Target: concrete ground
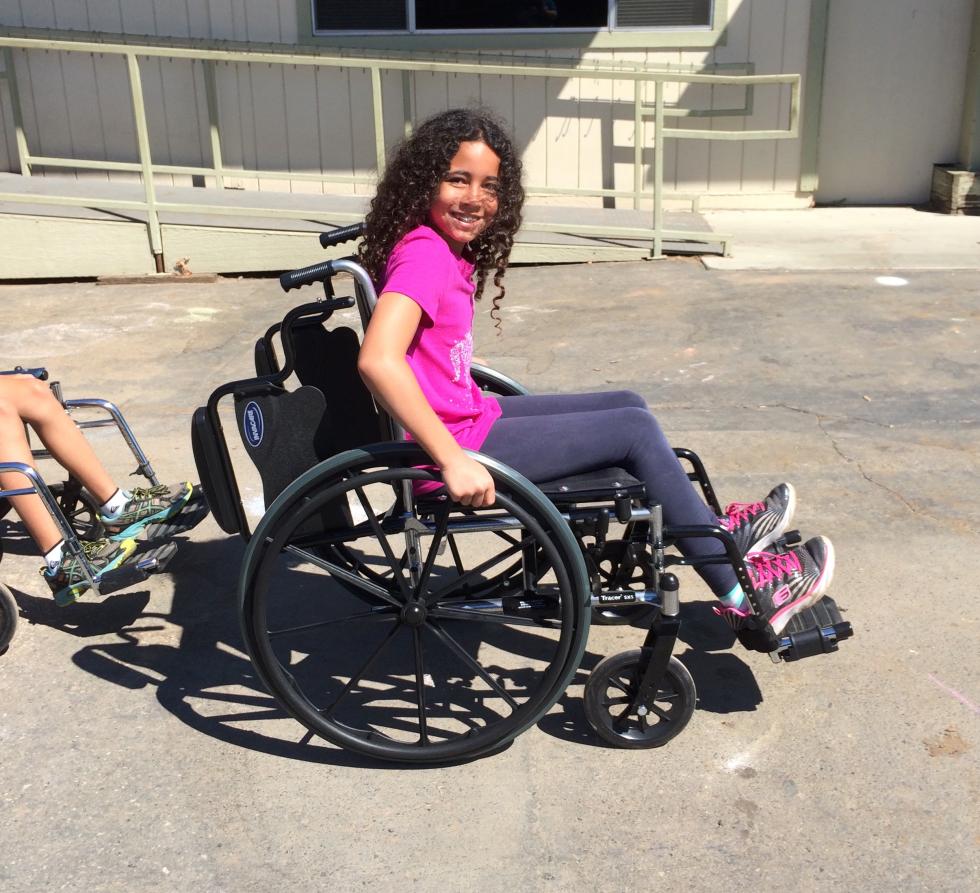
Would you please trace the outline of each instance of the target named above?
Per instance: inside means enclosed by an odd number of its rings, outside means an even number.
[[[7,532],[0,578],[14,590],[21,612],[19,631],[0,663],[0,883],[4,890],[444,890],[827,889],[936,891],[977,889],[980,845],[978,820],[980,497],[978,485],[980,220],[922,215],[916,246],[953,232],[964,247],[935,270],[896,249],[823,270],[789,261],[828,243],[819,212],[797,212],[792,226],[745,214],[744,228],[782,233],[769,258],[743,234],[734,249],[756,269],[707,269],[695,259],[515,269],[508,274],[502,337],[480,316],[477,353],[537,391],[631,387],[648,399],[674,443],[700,452],[723,500],[759,498],[778,480],[796,483],[800,529],[832,535],[838,555],[834,594],[856,632],[837,654],[782,666],[740,649],[711,613],[707,590],[690,574],[681,580],[686,622],[680,651],[698,686],[699,706],[687,730],[663,749],[635,752],[602,748],[584,723],[581,673],[553,713],[500,754],[464,765],[413,771],[371,763],[304,737],[304,729],[275,711],[244,655],[233,601],[242,545],[208,520],[185,538],[169,573],[127,592],[57,610],[37,576],[38,559],[15,526]],[[2,286],[2,364],[46,365],[64,382],[67,396],[105,396],[120,404],[165,481],[194,475],[188,417],[217,384],[250,374],[251,343],[290,303],[273,280],[102,286],[92,283]],[[636,628],[593,628],[583,669],[642,640]],[[117,436],[94,431],[90,439],[120,480],[134,466]],[[245,500],[256,508],[255,481],[245,481]],[[859,214],[839,224],[861,232]]]

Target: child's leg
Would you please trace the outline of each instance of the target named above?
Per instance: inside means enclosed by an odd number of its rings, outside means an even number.
[[[621,390],[619,391],[579,393],[569,394],[540,394],[497,397],[504,417],[511,418],[585,412],[628,407],[647,409],[646,403],[641,396],[631,391]]]
[[[726,510],[725,515],[717,520],[732,534],[742,555],[764,549],[779,538],[789,525],[795,511],[795,492],[792,485],[783,483],[772,489],[764,499],[748,503],[732,503]],[[512,418],[587,412],[629,407],[648,410],[644,399],[633,391],[618,391],[552,395],[524,395],[498,398],[504,418]]]
[[[645,482],[649,499],[662,505],[665,523],[672,525],[716,525],[718,521],[711,509],[697,495],[653,415],[641,406],[629,405],[606,409],[547,413],[548,406],[568,408],[571,401],[582,405],[604,395],[539,395],[532,398],[506,398],[500,402],[505,414],[493,426],[480,450],[513,467],[532,481],[539,482],[609,466],[620,466]],[[698,571],[717,596],[725,597],[738,586],[734,572],[728,564],[705,566]],[[721,544],[712,539],[695,538],[679,541],[678,546],[687,556],[718,555],[725,553]],[[532,406],[528,401],[534,400],[535,415],[508,416],[515,400],[523,401],[518,408]]]
[[[54,396],[47,384],[29,376],[2,376],[0,380],[0,403],[21,420],[30,424],[53,457],[76,478],[101,503],[105,503],[118,489],[81,432]]]
[[[531,416],[504,416],[495,422],[480,451],[503,461],[536,483],[608,466],[620,466],[645,483],[649,500],[662,505],[664,521],[669,525],[715,525],[720,522],[696,494],[652,413],[636,406],[590,411],[546,414],[548,397],[540,397],[533,407],[541,413]],[[817,601],[828,588],[835,567],[831,542],[820,536],[782,555],[757,554],[750,559],[748,570],[754,584],[756,598],[765,617],[775,633],[780,633],[792,616]],[[726,607],[718,610],[737,628],[749,613],[731,565],[725,563],[700,567],[697,572]],[[725,554],[719,541],[708,538],[679,539],[677,545],[688,558]]]
[[[62,535],[39,496],[33,494],[21,496],[10,497],[10,502],[42,553],[46,553],[61,541]],[[21,419],[8,400],[0,399],[0,462],[17,462],[33,466],[31,451]],[[0,489],[20,489],[29,485],[24,475],[14,472],[0,473]]]

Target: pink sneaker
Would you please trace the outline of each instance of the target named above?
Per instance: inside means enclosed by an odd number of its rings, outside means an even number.
[[[820,535],[786,553],[759,552],[747,556],[746,564],[755,589],[755,596],[763,616],[775,635],[779,635],[793,616],[816,603],[827,591],[833,576],[835,561],[834,549],[829,539]],[[739,630],[752,613],[746,608],[716,607],[713,612],[725,618],[734,629]]]
[[[796,495],[793,486],[788,483],[782,483],[771,490],[764,501],[751,503],[732,503],[725,509],[725,516],[719,519],[721,525],[732,534],[741,555],[745,556],[753,552],[760,552],[777,540],[785,531],[795,512]]]

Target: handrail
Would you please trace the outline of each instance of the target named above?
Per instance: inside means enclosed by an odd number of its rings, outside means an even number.
[[[29,177],[33,166],[140,172],[144,187],[144,201],[111,200],[2,193],[0,201],[96,206],[144,211],[158,272],[164,270],[159,213],[163,211],[204,214],[304,218],[323,213],[319,210],[221,206],[158,201],[155,180],[157,174],[185,174],[215,178],[220,188],[226,176],[353,183],[371,183],[375,177],[231,168],[223,164],[213,65],[220,62],[363,69],[370,71],[376,162],[379,170],[383,165],[385,148],[380,74],[384,71],[445,73],[604,80],[632,83],[632,99],[608,99],[609,104],[632,104],[635,129],[632,190],[601,188],[562,189],[528,184],[529,195],[555,194],[631,198],[636,209],[643,199],[653,198],[652,227],[525,223],[526,230],[647,239],[652,240],[651,257],[661,257],[664,238],[702,240],[705,233],[663,229],[663,139],[692,139],[727,141],[797,138],[800,118],[800,74],[722,74],[667,70],[650,67],[598,66],[594,61],[573,66],[536,62],[523,64],[494,60],[469,62],[374,56],[296,53],[264,46],[260,49],[228,44],[215,49],[203,41],[182,40],[171,43],[135,43],[119,40],[84,40],[0,35],[21,173]],[[50,51],[125,56],[138,144],[138,162],[125,162],[31,154],[27,141],[11,50]],[[212,165],[165,165],[153,163],[138,62],[142,58],[185,59],[204,63]],[[665,118],[743,116],[751,112],[752,92],[759,85],[789,86],[790,96],[787,127],[778,129],[740,130],[709,130],[665,126]],[[746,87],[746,101],[742,107],[698,110],[668,106],[663,95],[667,84],[725,85]],[[643,121],[652,117],[653,193],[643,193]],[[358,219],[356,213],[330,212],[333,219]],[[715,233],[711,238],[727,247],[729,236]],[[644,95],[647,84],[653,85],[654,103]]]

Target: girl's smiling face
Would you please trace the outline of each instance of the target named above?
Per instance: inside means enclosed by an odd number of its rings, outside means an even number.
[[[488,145],[481,141],[465,141],[460,143],[459,148],[441,182],[430,207],[429,220],[451,247],[455,254],[460,255],[464,247],[483,233],[495,216],[498,208],[500,158]]]

